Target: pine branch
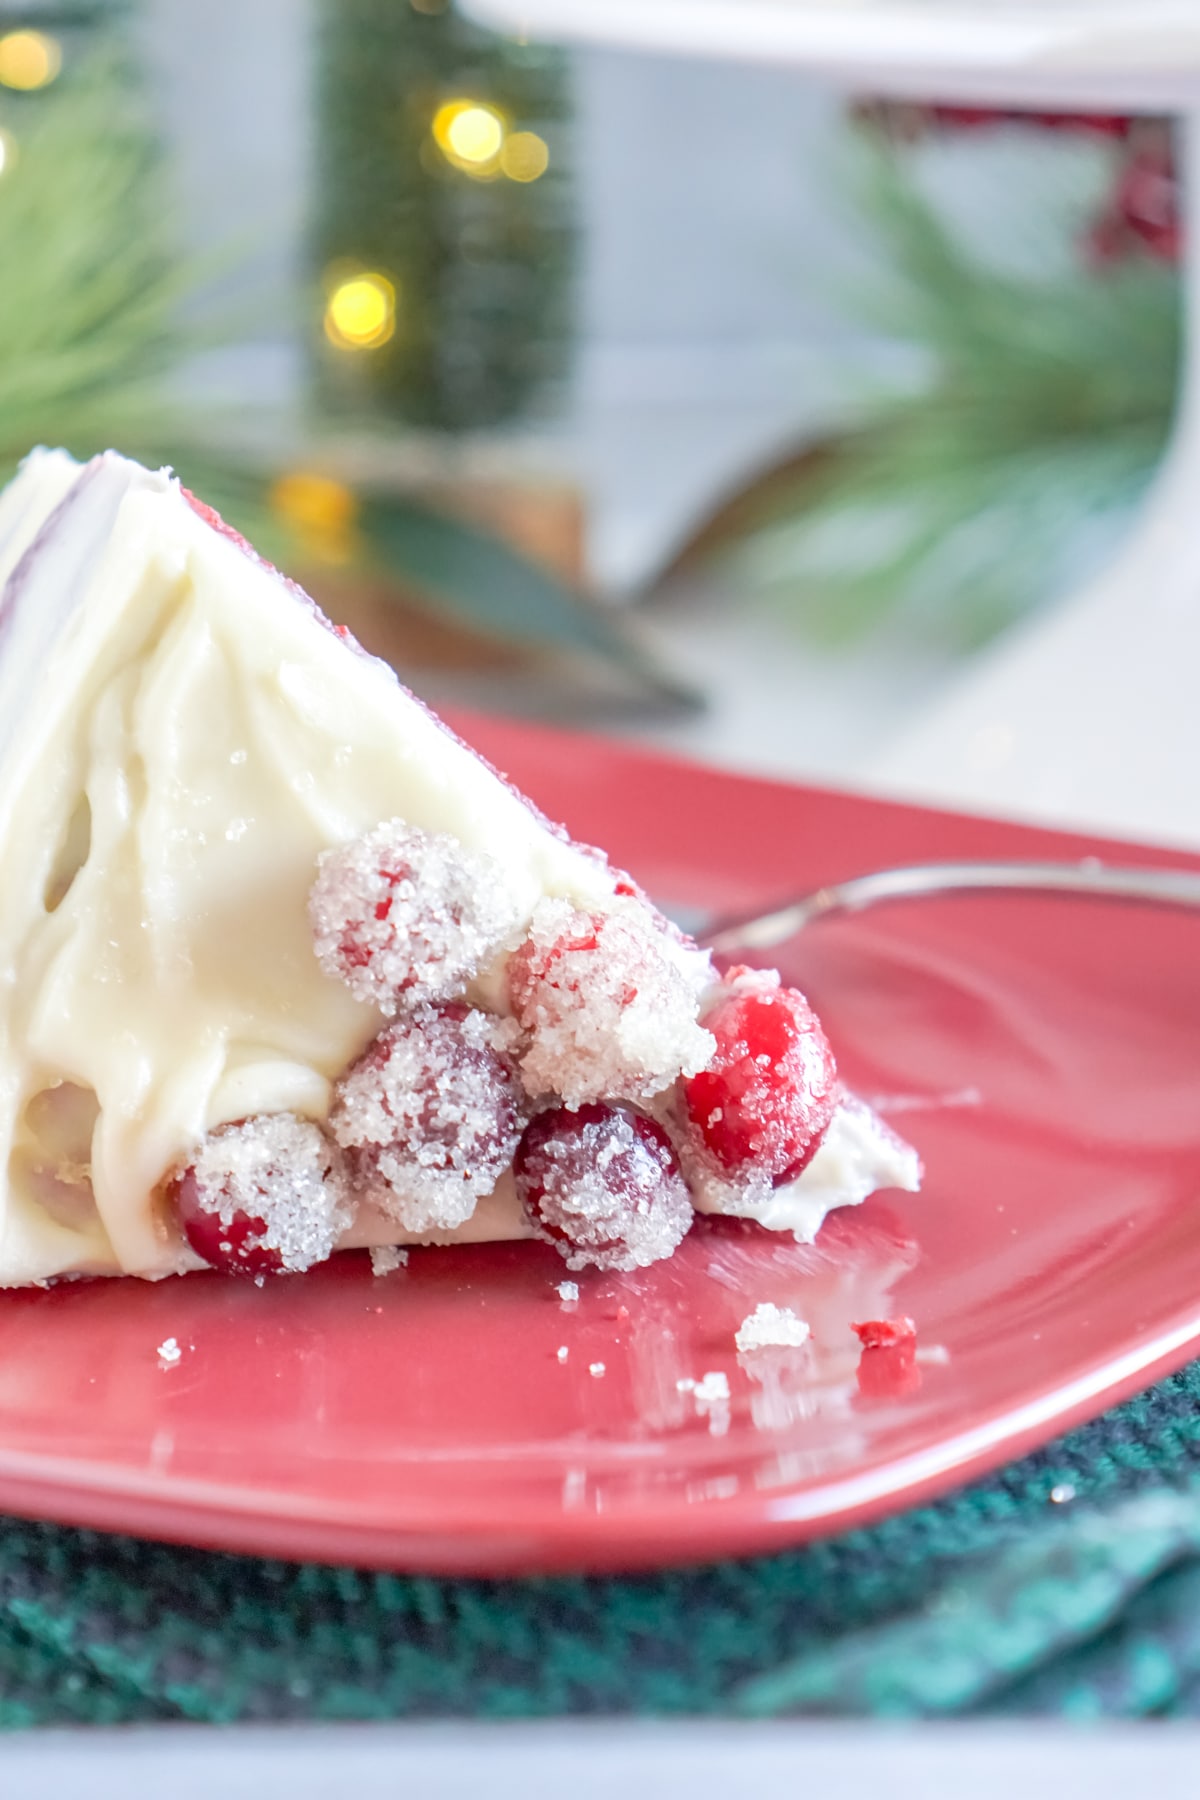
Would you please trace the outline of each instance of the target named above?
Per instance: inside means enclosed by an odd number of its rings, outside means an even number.
[[[1057,591],[1086,531],[1100,544],[1115,536],[1143,491],[1161,452],[1174,402],[1179,354],[1179,288],[1172,270],[1137,261],[1098,274],[1083,270],[1040,280],[1008,275],[980,263],[960,244],[896,162],[873,157],[863,199],[864,216],[885,250],[889,273],[858,308],[866,322],[921,353],[934,372],[922,393],[876,400],[823,464],[773,504],[743,552],[745,566],[817,635],[837,641],[891,619],[926,637],[964,645],[975,644]]]

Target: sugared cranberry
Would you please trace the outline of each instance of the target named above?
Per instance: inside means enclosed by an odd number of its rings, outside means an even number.
[[[546,908],[536,916],[533,930],[510,959],[508,973],[510,996],[516,1016],[531,1029],[536,1022],[535,1011],[540,999],[556,996],[577,996],[590,977],[590,965],[576,959],[599,954],[603,915],[579,912],[562,903],[555,912],[552,930],[546,930]]]
[[[524,1123],[523,1096],[512,1063],[503,1048],[504,1024],[491,1016],[460,1004],[419,1008],[383,1030],[338,1083],[329,1127],[346,1153],[357,1184],[387,1213],[412,1232],[451,1229],[469,1218],[479,1198],[491,1191],[511,1160]]]
[[[572,1106],[614,1095],[647,1100],[708,1061],[713,1041],[697,1022],[697,994],[682,960],[648,908],[626,896],[612,912],[582,912],[561,899],[543,900],[535,910],[527,938],[509,961],[509,991],[514,1014],[530,1037],[520,1064],[530,1094],[558,1096]]]
[[[553,1243],[573,1270],[589,1266],[626,1271],[669,1257],[688,1230],[694,1213],[670,1138],[657,1123],[629,1109],[590,1102],[573,1111],[562,1106],[539,1113],[526,1128],[514,1160],[516,1189],[536,1234]]]
[[[188,1243],[204,1261],[226,1272],[257,1277],[302,1270],[328,1258],[350,1214],[336,1152],[319,1126],[287,1113],[257,1116],[220,1127],[207,1135],[193,1161],[173,1174],[166,1189]]]
[[[225,1272],[261,1276],[283,1273],[283,1263],[279,1250],[265,1246],[266,1221],[237,1209],[232,1211],[226,1224],[217,1211],[208,1209],[194,1168],[190,1167],[172,1181],[169,1191],[185,1236],[191,1248],[208,1264]]]
[[[375,1004],[390,1017],[401,1003],[410,1006],[460,996],[481,968],[493,959],[518,921],[499,866],[488,856],[470,851],[449,834],[427,832],[396,818],[322,855],[308,904],[317,958],[326,972],[342,980],[356,997]]]
[[[719,1167],[731,1176],[765,1178],[773,1187],[795,1178],[812,1159],[839,1101],[837,1074],[832,1052],[817,1017],[800,991],[775,985],[769,977],[734,971],[727,993],[703,1020],[716,1041],[716,1054],[707,1067],[684,1084],[687,1113]]]

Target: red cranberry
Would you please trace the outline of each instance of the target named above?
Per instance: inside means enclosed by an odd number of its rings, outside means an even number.
[[[526,1128],[514,1160],[514,1178],[518,1194],[537,1235],[554,1243],[571,1268],[591,1266],[627,1271],[669,1257],[688,1230],[694,1212],[670,1138],[656,1122],[629,1109],[591,1101],[574,1110],[559,1106],[537,1114]]]
[[[168,1191],[187,1241],[196,1254],[213,1267],[227,1273],[263,1276],[283,1273],[281,1252],[262,1243],[266,1228],[266,1221],[239,1210],[233,1212],[228,1223],[223,1223],[218,1212],[207,1207],[194,1167],[190,1166],[171,1181]]]
[[[607,914],[578,911],[563,899],[543,900],[535,910],[527,938],[509,961],[509,990],[515,1017],[529,1035],[522,1057],[522,1076],[531,1095],[560,1098],[573,1106],[614,1096],[646,1101],[670,1086],[682,1075],[706,1064],[713,1042],[697,1023],[697,992],[674,946],[649,909],[626,896]]]
[[[508,980],[514,1013],[530,1030],[538,1023],[536,1009],[545,989],[556,995],[577,995],[586,980],[587,966],[574,960],[578,952],[587,955],[600,950],[600,935],[604,922],[602,915],[579,912],[570,913],[564,908],[565,921],[560,933],[550,941],[530,935],[516,950],[509,961]]]
[[[218,1128],[206,1135],[191,1163],[174,1173],[166,1187],[189,1245],[209,1264],[226,1272],[258,1276],[306,1269],[329,1256],[350,1215],[336,1151],[320,1126],[288,1112],[250,1117]]]
[[[402,1000],[406,1007],[461,996],[477,972],[494,957],[516,924],[516,912],[499,868],[491,857],[469,851],[449,834],[425,831],[395,818],[321,856],[309,903],[316,955],[326,972],[342,980],[354,995],[392,1016]]]
[[[735,985],[703,1021],[716,1040],[716,1053],[708,1067],[685,1082],[686,1111],[722,1170],[735,1177],[764,1176],[775,1187],[797,1177],[813,1156],[837,1106],[838,1082],[833,1054],[819,1022],[804,996],[795,990],[762,985]]]
[[[456,1003],[419,1008],[383,1030],[338,1083],[329,1127],[347,1155],[359,1186],[384,1210],[413,1232],[453,1228],[469,1219],[479,1198],[491,1191],[511,1160],[524,1120],[523,1095],[510,1059],[499,1046],[505,1027],[489,1014]]]

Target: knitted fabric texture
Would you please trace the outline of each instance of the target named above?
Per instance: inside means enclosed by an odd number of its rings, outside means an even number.
[[[626,1578],[566,1577],[496,1581],[411,1577],[193,1551],[44,1524],[0,1522],[0,1723],[5,1726],[195,1720],[529,1717],[575,1713],[934,1716],[991,1713],[1128,1716],[1200,1713],[1200,1363],[987,1480],[871,1527],[775,1556]]]

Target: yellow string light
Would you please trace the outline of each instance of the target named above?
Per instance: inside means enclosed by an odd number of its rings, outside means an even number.
[[[549,149],[544,140],[536,133],[529,131],[511,133],[506,139],[500,153],[500,167],[503,174],[511,180],[521,183],[537,181],[549,166]]]
[[[506,136],[506,122],[495,109],[483,103],[465,99],[454,99],[443,104],[435,114],[432,127],[433,137],[445,157],[453,166],[474,177],[487,179],[496,173]]]
[[[268,498],[271,509],[293,530],[306,554],[322,562],[340,564],[350,561],[356,549],[356,525],[360,506],[353,492],[339,481],[310,471],[298,470],[279,477],[269,488]]]
[[[395,331],[396,287],[384,274],[364,271],[339,280],[330,293],[325,308],[324,329],[329,341],[340,349],[364,350],[377,348],[390,340]]]
[[[0,84],[20,91],[32,91],[49,85],[60,73],[62,61],[61,47],[57,39],[36,30],[24,29],[5,34],[0,39]]]

